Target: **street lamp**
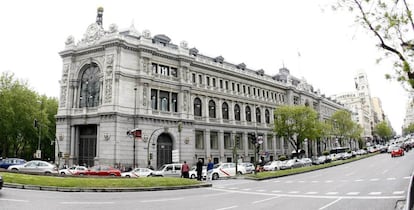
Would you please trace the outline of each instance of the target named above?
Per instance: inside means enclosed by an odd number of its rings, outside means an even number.
[[[136,100],[136,95],[137,89],[135,86],[134,91],[134,120],[133,118],[134,124],[134,129],[136,129],[136,107],[137,109]],[[135,136],[134,134],[133,143],[133,168],[137,167],[136,166],[136,141]]]

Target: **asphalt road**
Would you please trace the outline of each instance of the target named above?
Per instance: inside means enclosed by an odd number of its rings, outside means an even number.
[[[0,209],[63,209],[144,209],[197,209],[216,210],[239,209],[297,209],[312,210],[333,209],[337,210],[368,209],[383,210],[394,209],[405,200],[411,175],[414,169],[414,150],[401,157],[391,158],[389,154],[381,154],[365,159],[347,164],[313,172],[258,182],[244,179],[220,180],[214,180],[212,188],[202,188],[166,191],[136,192],[122,192],[92,193],[40,191],[5,188],[0,191]]]

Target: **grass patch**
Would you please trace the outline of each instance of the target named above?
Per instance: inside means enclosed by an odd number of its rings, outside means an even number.
[[[261,172],[256,174],[251,174],[247,175],[247,177],[258,180],[274,178],[281,177],[289,175],[297,174],[321,169],[335,166],[340,165],[358,160],[373,156],[374,155],[379,154],[377,153],[372,153],[363,156],[359,156],[345,160],[339,160],[329,163],[318,165],[314,165],[307,167],[296,168],[284,170],[272,171]]]
[[[149,187],[159,187],[178,186],[182,186],[195,185],[201,183],[196,180],[188,179],[165,177],[151,177],[129,178],[108,178],[74,177],[65,177],[51,176],[33,175],[13,173],[3,172],[1,174],[5,183],[16,184],[30,185],[43,186],[66,187],[81,188],[126,188]]]

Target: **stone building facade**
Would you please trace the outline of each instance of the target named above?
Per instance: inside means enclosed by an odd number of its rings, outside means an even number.
[[[194,48],[190,49],[185,41],[176,46],[166,35],[151,35],[149,30],[137,31],[133,25],[129,29],[121,30],[113,24],[105,31],[102,22],[102,11],[98,12],[97,21],[88,27],[82,39],[76,43],[73,36],[69,36],[60,55],[63,60],[60,97],[56,130],[59,141],[59,152],[63,152],[64,163],[69,165],[78,164],[95,165],[100,164],[133,166],[150,166],[157,167],[165,163],[186,161],[192,164],[198,159],[212,158],[213,162],[224,162],[233,161],[233,147],[237,141],[236,149],[239,159],[250,162],[255,159],[255,147],[250,140],[252,132],[264,138],[259,154],[266,160],[277,159],[278,155],[287,154],[292,151],[289,144],[273,135],[273,112],[279,105],[309,105],[319,112],[321,120],[326,119],[343,106],[325,97],[304,81],[291,76],[288,69],[282,68],[277,75],[266,75],[263,70],[251,70],[244,63],[236,64],[226,62],[222,56],[210,57],[201,54]],[[140,138],[135,138],[126,132],[139,129]]]

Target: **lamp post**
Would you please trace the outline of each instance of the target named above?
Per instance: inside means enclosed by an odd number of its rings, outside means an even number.
[[[136,166],[136,139],[134,135],[133,142],[133,168],[137,167]],[[137,89],[135,86],[134,91],[134,120],[133,118],[134,126],[134,130],[136,127],[136,95]]]

